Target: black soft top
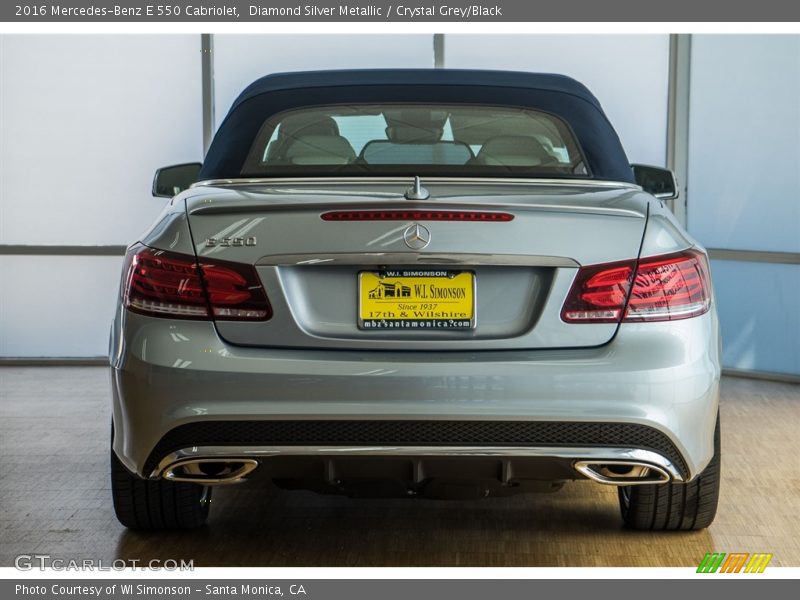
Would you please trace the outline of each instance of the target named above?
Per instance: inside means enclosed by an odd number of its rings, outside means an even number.
[[[581,83],[564,75],[503,71],[445,69],[366,69],[360,70],[316,71],[273,74],[260,78],[248,86],[234,102],[214,138],[199,176],[200,180],[237,178],[242,176],[242,169],[248,152],[264,121],[275,113],[303,107],[339,104],[359,104],[392,102],[457,103],[520,107],[549,112],[564,120],[573,130],[586,156],[592,179],[633,182],[633,174],[618,137],[594,95]]]

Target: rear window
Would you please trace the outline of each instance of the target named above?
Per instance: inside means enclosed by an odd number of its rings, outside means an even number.
[[[523,108],[459,105],[384,104],[320,106],[282,112],[272,116],[264,123],[248,153],[241,175],[245,177],[359,175],[421,175],[495,177],[510,176],[550,177],[557,176],[590,176],[585,160],[572,131],[562,120],[548,113]]]

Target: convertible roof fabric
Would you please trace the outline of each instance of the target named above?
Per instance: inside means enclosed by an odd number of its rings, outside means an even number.
[[[257,80],[246,88],[235,101],[215,136],[199,176],[200,180],[243,177],[242,170],[248,151],[265,120],[276,113],[301,107],[339,104],[422,103],[456,103],[522,107],[549,112],[559,117],[571,126],[584,152],[593,179],[634,182],[632,171],[618,137],[597,100],[587,88],[577,81],[563,75],[501,71],[431,69],[380,69],[284,73],[269,75]]]
[[[571,78],[561,75],[506,71],[445,69],[389,69],[379,70],[369,69],[363,70],[322,71],[283,73],[268,75],[257,80],[248,86],[239,96],[233,104],[232,110],[241,103],[260,94],[288,89],[342,86],[425,85],[514,87],[554,91],[573,94],[593,103],[599,108],[599,102],[583,84]]]

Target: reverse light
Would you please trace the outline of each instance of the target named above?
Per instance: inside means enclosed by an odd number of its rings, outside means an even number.
[[[655,257],[648,257],[640,260],[583,267],[578,272],[562,309],[562,321],[573,323],[606,323],[677,320],[697,316],[707,312],[710,306],[711,287],[707,261],[704,255],[694,250],[687,250],[679,253]]]
[[[193,256],[158,250],[139,244],[130,248],[126,257],[124,302],[127,309],[150,316],[185,319],[248,320],[268,320],[272,315],[271,307],[253,266],[204,258],[199,264]]]

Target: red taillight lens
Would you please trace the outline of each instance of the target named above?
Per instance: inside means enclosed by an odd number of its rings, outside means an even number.
[[[266,295],[252,266],[207,259],[203,259],[199,267],[194,257],[150,248],[143,245],[136,245],[129,250],[126,260],[125,305],[131,311],[152,316],[191,319],[206,319],[213,318],[219,320],[268,320],[272,313]]]
[[[205,284],[213,317],[217,320],[252,320],[257,321],[268,320],[272,315],[272,310],[254,267],[247,265],[201,258],[200,267]]]
[[[574,323],[595,323],[629,321],[661,321],[688,318],[705,313],[710,307],[710,282],[706,257],[693,249],[676,254],[642,259],[637,263],[633,261],[584,267],[579,270],[563,308],[561,317],[564,321]]]
[[[700,315],[708,311],[710,304],[710,280],[708,266],[705,256],[698,252],[691,250],[675,255],[641,259],[639,262],[624,321],[658,321],[682,319]]]
[[[169,316],[175,318],[208,318],[208,306],[196,263],[193,257],[151,249],[141,244],[130,248],[127,257],[127,271],[125,291],[125,305],[131,311],[154,316]]]
[[[619,322],[624,310],[635,268],[635,261],[583,267],[579,270],[562,310],[562,320],[575,323],[596,323]]]

